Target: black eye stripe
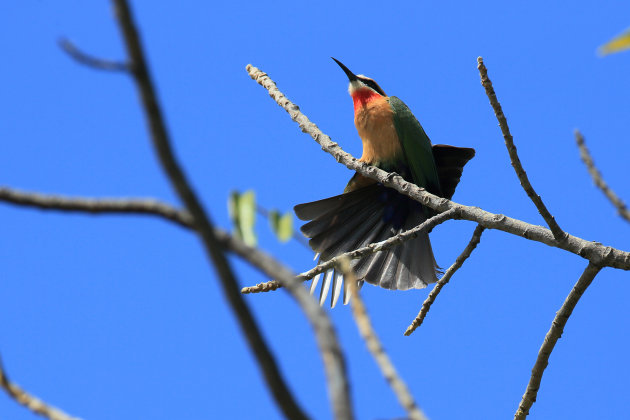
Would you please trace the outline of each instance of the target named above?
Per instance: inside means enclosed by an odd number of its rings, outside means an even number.
[[[386,96],[384,92],[373,80],[365,78],[359,77],[358,78],[359,80],[366,85],[374,90],[378,93],[383,96]]]

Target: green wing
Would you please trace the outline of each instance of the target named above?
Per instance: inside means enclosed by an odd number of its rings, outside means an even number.
[[[389,97],[389,102],[393,112],[395,126],[401,145],[415,184],[426,189],[430,192],[442,196],[437,169],[433,154],[431,142],[419,122],[404,103],[396,97]]]

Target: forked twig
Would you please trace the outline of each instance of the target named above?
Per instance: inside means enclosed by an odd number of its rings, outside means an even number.
[[[386,380],[394,392],[400,403],[407,412],[409,419],[416,420],[426,420],[428,419],[416,403],[407,386],[398,373],[394,365],[385,350],[372,325],[361,297],[358,288],[356,276],[350,265],[350,259],[344,256],[339,262],[338,267],[343,274],[348,288],[352,296],[350,303],[353,315],[361,336],[365,342],[368,349],[372,355]]]
[[[602,174],[596,167],[589,151],[585,144],[584,138],[578,130],[575,130],[575,138],[580,152],[580,156],[593,180],[595,184],[604,194],[617,210],[620,216],[627,221],[630,222],[630,212],[626,205],[612,189],[608,185],[603,178]]]
[[[541,215],[549,227],[555,239],[560,242],[566,239],[567,233],[563,231],[548,210],[539,195],[535,192],[521,163],[506,119],[487,73],[482,57],[478,57],[478,68],[481,78],[481,83],[485,90],[500,126],[512,165],[525,192],[535,205]]]
[[[453,275],[462,265],[479,243],[483,232],[485,229],[482,225],[477,225],[468,244],[442,277],[437,283],[424,302],[419,313],[405,332],[404,335],[408,336],[414,332],[422,323],[428,312],[431,306],[446,283],[448,283]]]
[[[565,326],[579,300],[587,288],[602,268],[590,262],[569,294],[554,318],[551,326],[545,337],[542,345],[538,353],[537,359],[533,368],[530,379],[515,416],[515,420],[522,420],[526,418],[529,413],[529,410],[535,401],[541,382],[544,371],[547,367],[549,358],[558,340],[562,335]]]

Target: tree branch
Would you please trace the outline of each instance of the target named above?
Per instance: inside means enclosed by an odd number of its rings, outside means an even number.
[[[408,336],[416,330],[422,323],[428,312],[444,285],[448,283],[453,275],[462,265],[479,243],[481,238],[481,235],[485,229],[482,225],[477,225],[468,244],[462,252],[438,282],[424,302],[419,313],[405,332],[404,335]]]
[[[251,78],[268,90],[270,96],[284,109],[289,113],[292,119],[298,123],[302,131],[310,135],[323,149],[346,167],[414,199],[419,202],[439,212],[443,212],[450,209],[457,209],[458,217],[465,220],[473,221],[489,229],[496,229],[573,253],[601,266],[608,266],[625,270],[630,270],[630,253],[579,238],[568,234],[562,241],[556,240],[550,230],[499,214],[494,214],[475,207],[462,205],[430,193],[412,183],[407,182],[400,176],[388,173],[378,168],[359,161],[344,151],[303,114],[299,111],[299,107],[286,98],[284,94],[279,91],[275,83],[262,71],[248,64],[247,69]]]
[[[386,380],[394,392],[400,403],[407,412],[409,420],[427,420],[426,416],[418,406],[412,396],[406,384],[399,375],[394,365],[387,354],[372,325],[361,297],[358,288],[356,276],[350,265],[350,259],[345,257],[340,260],[338,266],[346,280],[350,292],[353,297],[350,302],[353,315],[361,336],[365,342],[368,349],[372,355]]]
[[[163,116],[144,55],[140,40],[130,8],[125,0],[112,0],[131,66],[132,74],[141,99],[152,141],[160,162],[174,189],[191,215],[195,229],[202,241],[208,257],[213,263],[226,297],[240,324],[248,343],[262,370],[266,381],[271,390],[275,400],[287,418],[303,419],[307,417],[294,399],[280,372],[278,367],[258,327],[254,318],[239,292],[238,283],[215,233],[209,216],[205,211],[175,158]]]
[[[4,389],[8,396],[34,413],[40,416],[45,417],[51,420],[78,420],[78,418],[72,417],[59,409],[52,406],[32,395],[31,395],[16,384],[11,382],[7,376],[1,360],[0,361],[0,386]]]
[[[193,228],[192,218],[189,213],[153,199],[132,199],[110,198],[99,199],[78,197],[69,197],[58,195],[53,195],[22,191],[5,187],[0,187],[0,201],[11,203],[22,206],[39,208],[43,210],[54,210],[97,214],[104,213],[139,214],[158,216],[186,228]]]
[[[340,404],[350,407],[349,387],[343,355],[334,329],[327,314],[310,296],[307,291],[294,280],[294,273],[264,251],[248,245],[219,228],[215,228],[215,234],[220,244],[227,250],[237,255],[267,276],[281,279],[283,284],[290,283],[287,289],[297,301],[314,329],[327,374],[330,397],[343,399]],[[46,210],[80,212],[95,214],[136,214],[157,216],[178,224],[194,231],[191,217],[186,211],[177,209],[165,203],[149,199],[108,199],[104,200],[81,198],[75,198],[24,192],[2,187],[0,191],[0,201]]]
[[[515,420],[522,420],[526,418],[532,405],[536,400],[537,395],[545,368],[547,367],[549,358],[558,340],[562,335],[565,326],[574,309],[582,295],[602,268],[590,262],[567,297],[561,308],[556,315],[539,351],[530,379],[515,416]]]
[[[83,52],[68,39],[63,38],[58,41],[58,43],[61,49],[65,52],[73,59],[82,64],[95,69],[116,72],[126,72],[130,71],[129,65],[127,63],[103,59],[92,56]]]
[[[154,199],[144,198],[103,198],[71,197],[22,191],[7,187],[0,186],[0,201],[28,207],[35,207],[44,210],[72,211],[76,212],[98,214],[102,213],[139,214],[150,215],[160,217],[186,228],[193,229],[192,218],[189,213]],[[308,247],[308,242],[304,241],[304,237],[294,234],[293,238],[304,246]],[[266,218],[270,216],[265,208],[258,206],[256,211]],[[218,232],[219,228],[214,230]]]
[[[544,204],[541,198],[534,190],[522,165],[518,156],[516,147],[509,129],[506,118],[499,103],[492,85],[487,73],[482,57],[478,57],[478,68],[481,78],[481,83],[485,90],[500,126],[502,132],[512,165],[517,175],[521,185],[538,210],[541,215],[551,230],[555,239],[560,242],[566,238],[566,234],[559,226]]]
[[[333,406],[333,414],[335,419],[353,419],[353,413],[346,370],[344,357],[336,334],[330,319],[324,310],[296,278],[294,273],[271,256],[257,248],[248,246],[242,241],[227,234],[226,247],[244,259],[269,277],[278,279],[282,285],[291,293],[301,306],[314,330],[319,348],[324,364],[327,380],[329,397]]]
[[[347,259],[353,260],[361,258],[367,255],[389,249],[406,241],[416,237],[421,232],[433,229],[436,226],[448,220],[456,218],[457,214],[456,209],[452,209],[432,217],[416,227],[400,233],[384,241],[373,243],[361,248],[341,254],[337,256],[319,264],[309,271],[299,274],[296,279],[302,281],[306,281],[317,275],[337,266],[342,260]],[[266,292],[273,291],[282,286],[278,281],[271,281],[240,289],[242,294]]]
[[[627,221],[630,222],[630,212],[626,205],[612,189],[608,185],[603,178],[602,174],[596,167],[588,149],[585,144],[583,135],[577,130],[575,130],[575,138],[580,152],[580,156],[593,180],[595,184],[604,194],[617,210],[620,216]]]

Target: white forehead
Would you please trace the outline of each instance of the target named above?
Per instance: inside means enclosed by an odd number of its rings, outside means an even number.
[[[357,90],[363,88],[369,89],[373,91],[375,90],[371,88],[371,87],[365,84],[360,80],[354,80],[349,83],[348,90],[349,94],[352,96],[353,93]],[[362,78],[371,80],[374,80],[364,75],[360,74],[356,76]]]

